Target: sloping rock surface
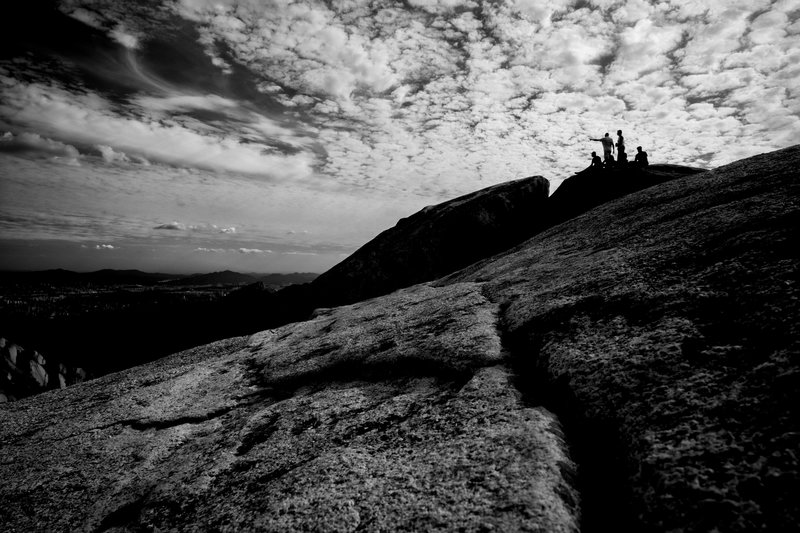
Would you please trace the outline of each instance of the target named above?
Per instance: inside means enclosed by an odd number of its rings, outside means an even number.
[[[311,320],[205,346],[97,380],[0,407],[0,522],[10,531],[260,530],[265,531],[577,531],[788,531],[800,524],[798,458],[800,432],[797,399],[800,392],[798,254],[800,148],[795,147],[658,185],[601,206],[542,233],[505,254],[483,261],[443,279],[349,306],[319,310]]]
[[[539,235],[514,252],[456,274],[447,281],[485,281],[484,294],[502,307],[501,321],[507,347],[514,355],[523,390],[562,416],[585,476],[594,477],[584,489],[585,520],[591,523],[624,523],[633,531],[790,531],[800,523],[800,467],[797,452],[800,448],[800,300],[798,292],[798,259],[800,255],[800,146],[751,158],[700,175],[668,182],[602,206]]]
[[[570,482],[574,467],[568,456],[557,419],[545,409],[525,406],[513,384],[496,328],[497,308],[482,296],[479,285],[467,283],[437,289],[421,286],[354,306],[322,311],[316,319],[247,337],[227,340],[67,389],[25,400],[1,412],[0,519],[6,531],[138,531],[143,529],[245,531],[411,531],[494,530],[576,531],[578,497]]]

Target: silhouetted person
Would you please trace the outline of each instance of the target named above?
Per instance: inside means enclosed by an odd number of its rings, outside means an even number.
[[[614,156],[609,154],[607,159],[604,162],[604,164],[605,168],[609,168],[609,169],[614,167],[616,163],[615,164]]]
[[[617,152],[620,153],[625,152],[624,138],[622,134],[622,130],[617,130],[618,139],[616,144],[617,148]]]
[[[610,138],[609,133],[605,133],[604,137],[599,139],[591,138],[589,139],[593,141],[598,141],[602,143],[604,152],[604,160],[607,164],[610,158],[613,162],[612,154],[614,149],[614,144],[612,139]]]
[[[637,166],[641,168],[647,167],[649,164],[647,154],[645,151],[643,151],[641,146],[637,146],[637,153],[634,161]]]
[[[592,158],[590,166],[590,170],[595,171],[602,170],[603,166],[603,164],[599,156],[597,156],[596,152],[591,152]]]

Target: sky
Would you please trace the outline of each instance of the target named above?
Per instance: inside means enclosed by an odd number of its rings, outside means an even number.
[[[539,175],[551,180],[551,191],[573,173],[588,166],[591,151],[602,151],[594,138],[623,129],[629,153],[641,144],[652,162],[709,168],[798,143],[800,136],[800,0],[501,0],[158,0],[130,2],[111,0],[39,0],[4,4],[0,52],[0,270],[135,268],[148,271],[187,273],[229,269],[244,272],[323,272],[395,222],[423,208],[507,180]]]

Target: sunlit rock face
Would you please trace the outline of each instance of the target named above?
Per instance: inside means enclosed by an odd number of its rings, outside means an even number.
[[[8,476],[0,489],[0,519],[17,531],[174,529],[179,530],[281,531],[430,530],[470,529],[576,531],[579,499],[572,482],[575,472],[557,418],[545,408],[527,405],[518,391],[496,325],[498,308],[482,295],[480,284],[463,283],[441,288],[418,286],[381,299],[324,311],[312,320],[199,348],[53,394],[42,394],[3,412],[1,472]],[[37,484],[36,500],[18,497]]]
[[[787,531],[799,523],[798,424],[800,301],[797,288],[800,148],[796,147],[662,183],[607,203],[542,232],[509,251],[467,267],[447,277],[346,306],[318,310],[310,320],[207,345],[73,387],[0,406],[0,521],[11,531],[261,530],[266,531]]]

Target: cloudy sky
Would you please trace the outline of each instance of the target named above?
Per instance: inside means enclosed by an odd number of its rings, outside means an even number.
[[[602,148],[588,138],[623,129],[629,149],[642,144],[652,161],[709,167],[798,143],[800,134],[800,0],[322,0],[161,0],[126,2],[111,0],[11,1],[3,7],[0,59],[0,269],[68,269],[135,268],[152,271],[203,272],[227,268],[247,272],[324,271],[402,217],[425,207],[506,180],[543,174],[554,189],[564,178],[588,165],[590,152]]]

